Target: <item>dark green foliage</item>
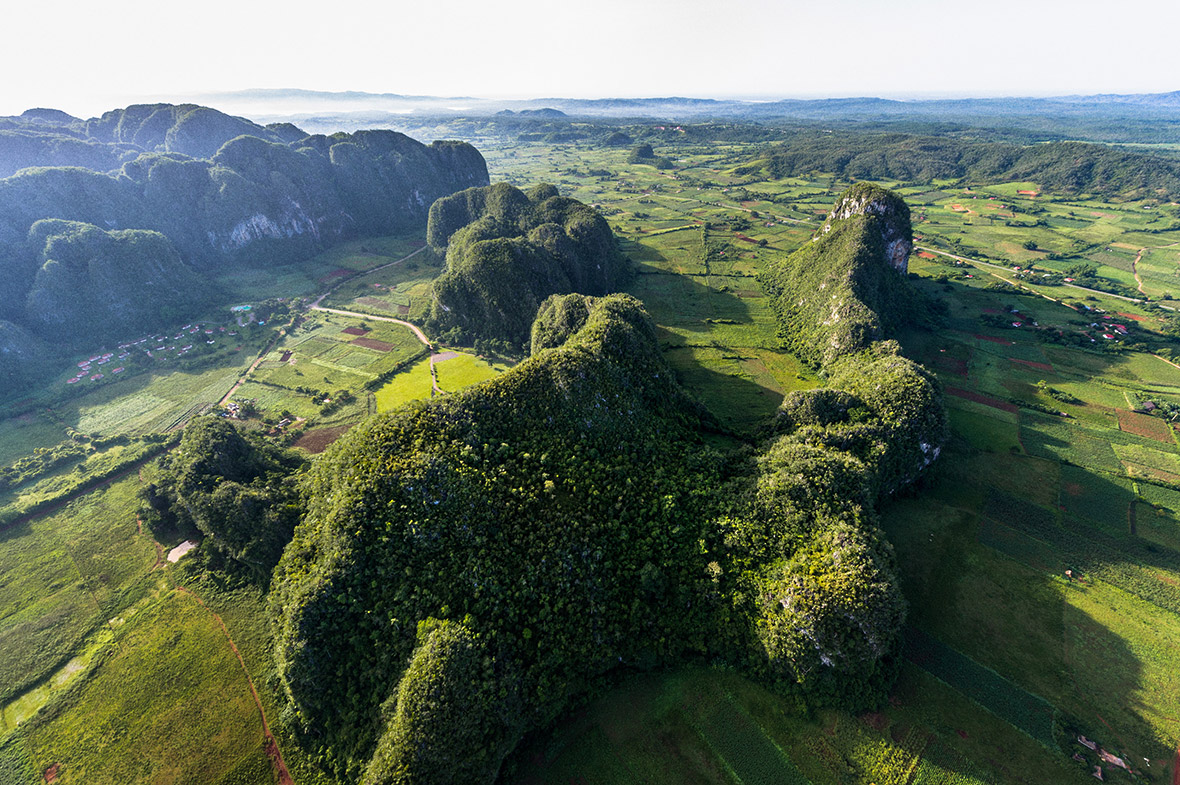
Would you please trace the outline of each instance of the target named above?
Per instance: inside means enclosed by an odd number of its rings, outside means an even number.
[[[387,708],[391,716],[362,781],[367,785],[433,782],[460,785],[492,782],[500,760],[510,749],[519,734],[522,702],[517,685],[504,674],[497,674],[493,659],[476,634],[459,622],[425,620],[418,629],[421,639]]]
[[[249,135],[276,142],[283,141],[282,135],[242,118],[231,116],[210,108],[191,104],[140,104],[112,110],[81,124],[87,137],[100,141],[134,146],[144,151],[174,152],[197,158],[210,158],[229,140],[242,135]]]
[[[875,502],[915,477],[937,454],[947,431],[938,385],[921,367],[897,355],[896,343],[865,340],[835,347],[824,366],[833,387],[789,396],[761,454],[745,450],[723,459],[702,445],[703,418],[676,385],[640,304],[629,297],[569,294],[546,299],[532,328],[533,357],[483,385],[371,419],[350,431],[316,463],[305,485],[310,507],[275,573],[271,600],[279,675],[292,702],[298,731],[344,774],[370,783],[491,782],[503,756],[527,730],[544,724],[597,677],[621,663],[647,667],[703,655],[774,683],[806,704],[862,709],[881,703],[897,673],[905,604],[898,589],[892,550],[876,526]],[[867,188],[843,202],[890,207],[877,213],[833,218],[831,237],[858,226],[868,247],[822,262],[858,280],[903,281],[886,258],[883,221],[896,220],[894,238],[909,237],[905,212]],[[432,212],[435,239],[464,242],[461,223],[496,203],[501,214],[521,221],[536,199],[504,187],[460,194]],[[820,242],[832,254],[848,252],[848,245]],[[872,265],[884,271],[874,280],[857,268]],[[854,313],[879,319],[859,300]]]
[[[33,785],[44,780],[36,771],[28,753],[25,740],[20,732],[15,732],[7,735],[0,740],[0,781],[9,785]]]
[[[1024,146],[1012,144],[904,134],[826,133],[800,135],[745,169],[748,174],[760,170],[775,178],[818,172],[833,173],[845,178],[927,182],[934,179],[967,179],[986,182],[1031,181],[1050,191],[1132,198],[1180,194],[1180,167],[1172,160],[1097,144],[1078,142],[1049,142]]]
[[[305,461],[300,454],[246,438],[231,423],[215,416],[195,419],[186,429],[178,447],[161,459],[156,476],[141,489],[141,518],[157,538],[167,541],[179,538],[205,538],[205,543],[265,584],[303,511],[295,474]]]
[[[577,201],[559,196],[554,186],[542,184],[525,193],[503,182],[489,187],[469,189],[432,204],[428,226],[428,241],[440,251],[446,247],[447,269],[434,283],[435,300],[428,327],[459,340],[496,339],[518,346],[526,343],[539,304],[551,294],[573,292],[600,296],[615,290],[626,280],[631,268],[619,252],[608,224],[595,210]]]
[[[498,687],[518,689],[526,701],[514,723],[534,727],[548,719],[593,676],[623,661],[651,661],[705,645],[709,606],[700,551],[713,460],[692,431],[694,406],[682,396],[658,349],[653,328],[636,300],[616,295],[597,300],[582,329],[561,346],[549,349],[486,384],[361,423],[319,459],[308,478],[311,507],[279,566],[273,596],[279,671],[302,721],[343,760],[357,767],[368,758],[382,722],[379,701],[394,690],[414,646],[420,619],[469,619],[492,655]]]
[[[564,343],[584,325],[595,303],[595,298],[574,293],[563,295],[552,295],[544,301],[538,311],[531,329],[530,355],[536,355],[545,349],[557,347]]]
[[[25,300],[25,321],[43,335],[74,344],[79,334],[90,340],[124,334],[183,317],[205,303],[206,294],[200,278],[184,264],[167,237],[156,232],[132,230],[108,232],[89,224],[45,219],[32,225],[27,244],[36,250],[38,269]]]
[[[892,221],[874,214],[853,213],[846,217],[829,220],[822,233],[779,264],[763,273],[762,279],[779,319],[789,350],[816,366],[822,366],[845,354],[861,351],[912,319],[920,322],[921,315],[903,277],[887,262],[884,230]]]
[[[76,166],[98,171],[116,170],[124,161],[134,157],[141,151],[129,145],[104,144],[65,133],[58,129],[51,131],[22,128],[0,130],[0,177],[7,177],[24,168],[50,166]]]
[[[27,331],[19,326],[9,321],[0,319],[0,384],[9,390],[22,388],[35,375],[43,363],[46,356],[44,345]]]
[[[628,163],[649,163],[655,160],[656,156],[651,145],[646,143],[635,146],[631,151],[628,158]]]
[[[213,271],[234,263],[281,264],[309,257],[341,241],[365,236],[388,235],[420,228],[433,201],[456,190],[488,183],[486,165],[476,149],[459,142],[436,142],[428,147],[390,130],[308,137],[292,125],[269,129],[201,107],[156,105],[117,110],[87,124],[21,127],[21,133],[81,134],[81,139],[104,140],[117,148],[107,162],[123,165],[109,175],[78,167],[26,168],[0,182],[0,319],[69,346],[179,319],[207,299],[212,286],[189,271]],[[0,361],[0,377],[16,383],[33,373],[23,335],[6,327],[0,333]]]
[[[789,559],[776,562],[762,572],[758,588],[758,637],[765,649],[769,672],[781,679],[795,681],[814,690],[816,681],[829,680],[827,690],[839,693],[841,679],[870,680],[882,665],[883,657],[896,651],[899,631],[905,615],[905,604],[897,584],[893,552],[875,527],[856,526],[841,521],[818,526],[818,535],[797,550]]]

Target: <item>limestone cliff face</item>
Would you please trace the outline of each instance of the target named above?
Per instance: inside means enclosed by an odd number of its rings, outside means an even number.
[[[908,271],[908,259],[913,247],[909,208],[901,198],[892,192],[870,183],[861,182],[851,187],[838,199],[821,230],[825,234],[832,230],[834,221],[842,220],[857,214],[874,217],[873,226],[879,231],[887,260],[894,269],[903,274]]]

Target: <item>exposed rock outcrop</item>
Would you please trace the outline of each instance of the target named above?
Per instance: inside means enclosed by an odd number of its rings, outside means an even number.
[[[886,259],[893,268],[904,274],[908,269],[908,259],[913,247],[913,242],[909,208],[901,197],[886,189],[871,183],[861,182],[848,189],[835,204],[821,231],[826,234],[833,228],[833,221],[846,219],[854,215],[874,216],[874,226],[879,232],[884,246]]]

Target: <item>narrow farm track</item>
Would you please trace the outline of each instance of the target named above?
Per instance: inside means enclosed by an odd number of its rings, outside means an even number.
[[[294,782],[285,764],[275,738],[271,732],[259,695],[238,648],[232,638],[221,616],[210,608],[197,594],[181,585],[177,584],[176,588],[177,592],[188,595],[194,599],[207,611],[211,614],[221,628],[231,649],[240,663],[248,685],[259,712],[262,721],[266,751],[278,771],[278,785],[294,785]]]
[[[1132,270],[1134,278],[1136,282],[1138,291],[1146,297],[1147,293],[1144,291],[1142,281],[1138,272],[1137,266],[1147,248],[1140,248],[1135,258],[1132,262]]]
[[[217,404],[218,407],[225,407],[236,392],[247,379],[258,367],[266,356],[282,338],[284,334],[278,334],[272,341],[268,343],[248,369],[244,372],[230,389]]]
[[[316,305],[311,309],[319,311],[377,321],[387,322],[402,325],[410,329],[425,347],[433,351],[433,347],[429,340],[421,330],[415,325],[409,322],[391,317],[376,316],[371,314],[343,310],[324,307]]]
[[[954,254],[930,247],[914,245],[915,249],[937,254],[975,265],[1006,271],[1010,268],[995,264]],[[1143,303],[1143,298],[1134,298],[1096,290],[1070,283],[1066,283],[1062,286],[1134,303]],[[1039,292],[1034,292],[1042,297],[1057,302],[1061,302]]]
[[[311,303],[311,308],[318,310],[321,303],[330,293],[343,284],[355,278],[377,272],[402,263],[421,253],[426,250],[427,246],[423,246],[403,257],[394,261],[368,270],[360,271],[355,274],[339,279],[326,291]]]

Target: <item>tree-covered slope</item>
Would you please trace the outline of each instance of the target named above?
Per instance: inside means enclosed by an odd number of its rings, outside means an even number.
[[[777,178],[816,172],[830,172],[847,178],[926,182],[935,179],[968,179],[978,182],[1033,181],[1047,190],[1075,194],[1093,194],[1113,198],[1174,198],[1180,194],[1180,167],[1173,160],[1098,144],[1079,142],[1052,142],[1028,145],[922,135],[852,132],[834,133],[798,133],[791,141],[778,146],[741,171],[749,175],[758,172]]]
[[[395,132],[364,131],[327,137],[306,137],[288,146],[245,135],[225,143],[210,160],[194,159],[175,153],[145,153],[124,164],[116,177],[79,168],[28,169],[0,181],[0,261],[17,253],[14,247],[37,219],[54,218],[87,222],[106,228],[148,228],[168,235],[187,262],[206,269],[244,258],[289,261],[307,256],[341,240],[405,230],[424,223],[430,203],[459,189],[487,182],[486,165],[477,150],[463,143],[436,142],[428,147]]]
[[[98,118],[83,120],[55,110],[29,110],[18,117],[0,118],[0,177],[6,177],[23,168],[45,166],[77,166],[104,172],[116,170],[125,162],[144,152],[176,153],[195,158],[210,158],[229,140],[245,134],[283,145],[308,136],[289,124],[265,126],[206,107],[190,104],[141,104],[108,111]]]
[[[306,730],[354,768],[365,762],[379,736],[385,737],[365,781],[399,781],[400,766],[413,772],[444,753],[468,760],[453,771],[424,770],[422,782],[451,781],[478,759],[472,782],[486,781],[524,730],[546,721],[594,675],[619,664],[673,653],[691,640],[704,647],[708,586],[699,550],[707,518],[701,501],[713,468],[694,431],[697,410],[681,393],[659,352],[652,325],[635,299],[618,294],[595,302],[583,327],[560,347],[544,350],[506,374],[475,388],[367,421],[344,437],[316,463],[308,482],[309,512],[278,568],[272,594],[280,675]],[[481,648],[478,686],[447,675],[453,665],[436,661],[446,651],[466,652],[473,644]],[[475,691],[482,699],[433,713],[405,702],[425,688],[413,680],[435,678],[433,702],[452,703]],[[463,644],[439,642],[422,623],[431,618],[450,620]],[[471,724],[483,729],[483,747],[465,748]]]
[[[528,342],[530,327],[540,304],[551,294],[574,292],[599,296],[617,290],[630,274],[629,263],[618,250],[608,223],[592,208],[570,198],[560,197],[553,186],[540,185],[525,193],[503,182],[483,188],[469,189],[440,200],[431,207],[428,228],[428,242],[439,251],[446,250],[447,268],[434,284],[435,300],[430,320],[431,328],[456,340],[492,339],[520,347]]]
[[[770,295],[790,351],[819,367],[844,354],[860,351],[908,321],[918,321],[913,298],[903,282],[907,261],[913,243],[908,207],[896,194],[869,183],[858,183],[840,197],[818,235],[785,260],[762,272],[762,283]]]
[[[67,345],[182,317],[208,299],[210,287],[203,275],[237,263],[280,264],[301,260],[347,239],[400,233],[424,226],[431,203],[455,191],[488,183],[486,164],[478,151],[464,143],[439,141],[427,146],[392,131],[366,131],[328,136],[306,136],[289,124],[266,129],[196,107],[133,107],[108,115],[88,132],[113,140],[121,166],[111,174],[78,166],[26,168],[0,181],[0,317],[33,333]],[[29,119],[19,133],[58,133],[57,139],[75,139],[77,122],[53,116]],[[199,149],[176,141],[198,136],[209,144]],[[127,146],[165,149],[125,156]],[[6,354],[10,362],[22,365],[28,352]],[[210,154],[210,158],[193,158],[174,149]],[[264,134],[232,136],[244,130]]]
[[[347,779],[371,783],[492,782],[503,758],[525,731],[548,722],[595,677],[621,665],[647,667],[696,659],[741,669],[808,704],[861,709],[879,704],[895,676],[904,610],[891,549],[876,526],[875,503],[913,480],[938,455],[947,427],[937,381],[875,334],[836,344],[822,359],[831,386],[787,398],[767,443],[725,457],[704,446],[702,411],[679,390],[640,304],[624,294],[598,298],[567,293],[543,301],[531,330],[533,357],[486,384],[369,420],[351,431],[317,462],[305,486],[309,508],[275,573],[271,596],[278,669],[302,739],[329,759]],[[816,243],[833,257],[824,263],[859,280],[858,296],[903,280],[885,249],[910,235],[907,214],[891,195],[861,190],[837,204],[829,237],[846,224],[873,227],[877,244]],[[505,190],[463,194],[433,226],[446,239],[494,199],[500,215],[523,215],[534,201]],[[861,318],[882,323],[871,298],[856,309]],[[893,279],[863,272],[864,267],[881,268]]]
[[[141,230],[105,231],[90,224],[56,220],[42,220],[30,227],[28,246],[40,249],[35,256],[36,269],[24,300],[24,321],[41,335],[74,344],[79,334],[93,340],[148,328],[177,319],[208,301],[207,285],[182,260],[170,241],[161,233]]]
[[[212,416],[198,418],[186,427],[179,445],[148,472],[141,492],[140,518],[156,538],[166,542],[184,538],[205,539],[204,555],[234,563],[233,569],[265,584],[290,538],[303,509],[296,480],[306,461],[297,451],[276,447],[252,435],[244,435],[228,421]]]

